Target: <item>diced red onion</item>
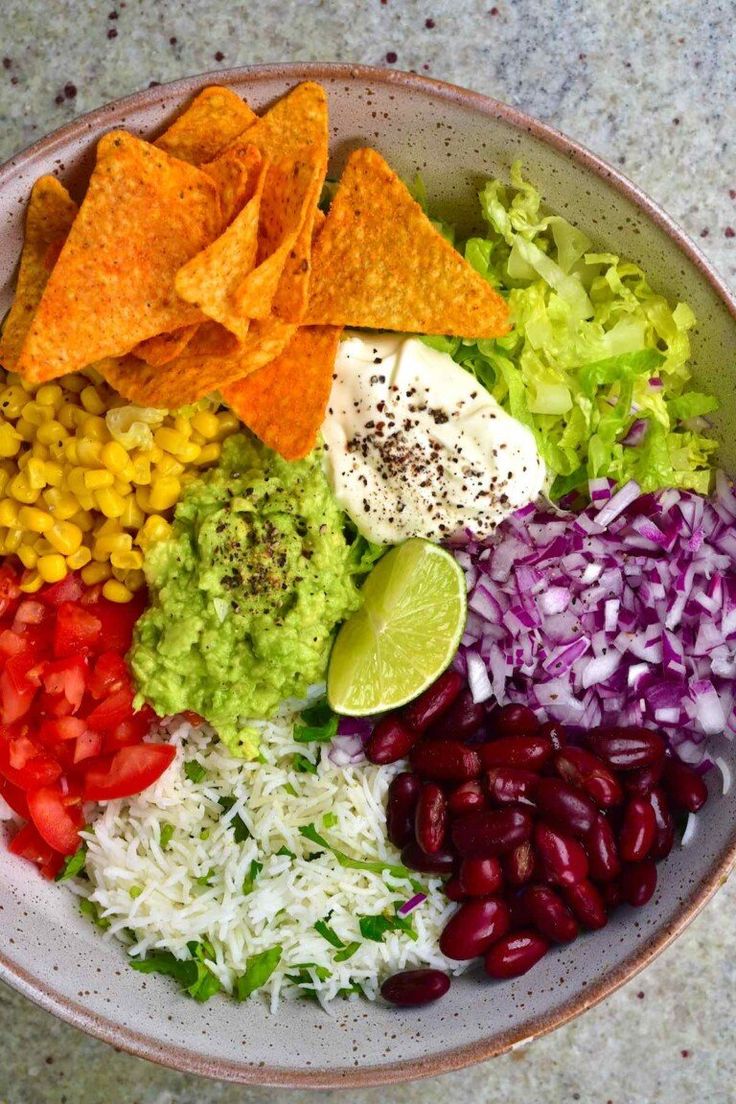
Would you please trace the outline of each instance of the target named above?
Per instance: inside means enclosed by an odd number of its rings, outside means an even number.
[[[399,916],[405,917],[427,900],[426,894],[422,893],[418,893],[396,909]]]
[[[334,737],[327,757],[335,766],[343,768],[350,765],[355,765],[364,761],[363,741],[359,735],[353,734],[349,735],[338,735]]]
[[[713,762],[721,774],[722,780],[722,792],[724,796],[730,791],[732,783],[732,772],[730,766],[724,758],[720,757],[714,757]]]
[[[636,419],[630,427],[626,435],[621,442],[624,446],[635,446],[641,444],[645,437],[649,426],[648,419]]]
[[[466,657],[467,661],[467,679],[472,698],[475,703],[481,703],[489,699],[493,695],[493,690],[485,664],[481,657],[472,652],[468,652]]]

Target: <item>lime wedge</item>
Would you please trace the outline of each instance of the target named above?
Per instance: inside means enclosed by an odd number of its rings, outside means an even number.
[[[364,604],[341,628],[332,650],[328,673],[327,690],[330,707],[337,713],[352,716],[368,715],[396,708],[415,698],[435,680],[450,663],[461,639],[466,619],[466,586],[463,572],[451,554],[429,541],[413,538],[388,552],[373,569],[363,587]]]

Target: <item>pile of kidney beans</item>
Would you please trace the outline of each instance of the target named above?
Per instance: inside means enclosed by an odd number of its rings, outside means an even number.
[[[659,732],[639,727],[594,729],[572,744],[562,724],[538,722],[532,709],[514,704],[490,711],[474,702],[461,675],[449,670],[415,702],[377,722],[365,750],[371,763],[387,764],[408,758],[410,768],[394,777],[387,798],[387,832],[409,869],[448,877],[444,890],[459,906],[440,936],[440,950],[452,960],[483,958],[486,973],[497,980],[519,976],[536,964],[553,944],[573,941],[582,929],[603,928],[611,911],[623,902],[643,907],[653,895],[657,879],[656,863],[670,853],[675,837],[674,812],[697,812],[707,800],[706,784],[694,770],[672,755]],[[416,969],[395,974],[384,982],[381,993],[391,1003],[410,1006],[437,999],[449,989],[449,977],[437,969]]]

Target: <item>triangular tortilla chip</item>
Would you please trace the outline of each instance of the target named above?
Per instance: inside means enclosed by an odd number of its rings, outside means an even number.
[[[314,448],[324,416],[332,384],[334,365],[341,331],[339,327],[300,327],[281,355],[275,360],[235,383],[221,389],[223,399],[246,425],[267,445],[289,461],[303,458]]]
[[[160,334],[139,343],[130,351],[133,355],[153,366],[160,366],[169,362],[182,353],[189,343],[199,327],[195,324],[167,333]]]
[[[238,346],[234,337],[216,323],[207,323],[201,326],[184,354],[161,368],[154,368],[131,356],[101,361],[96,367],[112,387],[131,401],[147,406],[175,409],[192,402],[235,381],[260,368],[280,355],[296,331],[296,326],[270,318],[265,321],[252,321],[245,341]],[[215,350],[224,344],[228,351],[221,354]],[[205,352],[200,351],[208,344],[210,348]]]
[[[174,276],[181,266],[213,240],[220,228],[220,206],[213,179],[197,169],[124,132],[118,131],[107,134],[99,143],[97,163],[84,200],[41,299],[18,361],[17,371],[35,384],[75,371],[105,357],[124,355],[141,341],[203,320],[198,309],[182,301],[174,291]]]
[[[155,142],[158,147],[173,156],[199,166],[214,159],[222,150],[258,118],[241,98],[227,87],[211,86],[202,90],[188,107]]]
[[[46,284],[76,215],[78,208],[62,184],[54,176],[44,176],[36,181],[32,189],[26,215],[25,232],[14,301],[3,328],[0,343],[0,363],[8,370],[14,369],[30,325]]]
[[[245,275],[254,268],[257,253],[259,217],[264,181],[267,174],[267,165],[263,165],[255,192],[232,222],[216,240],[185,264],[177,273],[175,287],[177,294],[183,299],[197,306],[210,318],[221,323],[241,341],[245,341],[250,319],[240,311],[233,301],[233,294],[241,284]]]
[[[497,337],[509,331],[507,304],[434,227],[398,177],[374,149],[360,149],[349,158],[323,228],[315,244],[312,259],[312,275],[305,324],[331,324],[429,334],[451,334],[471,338]]]
[[[201,166],[202,170],[212,177],[217,185],[222,209],[223,227],[228,226],[253,195],[259,182],[263,157],[256,147],[245,144],[226,152],[216,159]]]

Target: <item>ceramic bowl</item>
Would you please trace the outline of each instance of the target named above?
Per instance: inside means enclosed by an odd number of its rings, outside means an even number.
[[[272,1085],[336,1087],[385,1083],[443,1073],[492,1056],[554,1028],[593,1005],[637,972],[676,937],[719,886],[736,854],[736,788],[725,796],[714,795],[699,818],[698,832],[690,847],[673,852],[661,869],[657,894],[645,910],[620,909],[606,928],[553,951],[528,976],[498,985],[464,976],[440,1004],[406,1012],[373,1002],[337,1002],[330,1017],[310,1002],[289,1003],[274,1017],[257,1001],[242,1007],[217,998],[204,1006],[183,998],[166,979],[130,971],[118,944],[107,942],[79,914],[72,895],[36,876],[29,867],[0,848],[0,976],[43,1007],[85,1031],[136,1054],[187,1071],[235,1081]],[[663,212],[619,173],[559,133],[505,105],[466,90],[408,74],[341,65],[270,65],[197,77],[148,90],[84,116],[10,160],[0,171],[0,311],[7,309],[20,245],[25,202],[32,182],[43,173],[55,173],[75,191],[85,182],[99,136],[116,126],[144,136],[156,135],[198,88],[215,81],[230,85],[259,111],[303,79],[321,80],[329,95],[333,176],[351,150],[365,144],[377,147],[406,180],[421,172],[438,213],[469,231],[478,220],[477,187],[487,176],[507,176],[512,162],[519,157],[551,209],[569,217],[599,245],[642,263],[655,287],[674,299],[686,298],[699,317],[693,343],[696,381],[723,400],[718,429],[724,438],[723,463],[736,472],[734,437],[722,432],[734,417],[733,353],[736,348],[736,302],[704,257]]]

